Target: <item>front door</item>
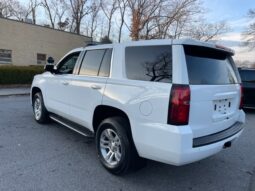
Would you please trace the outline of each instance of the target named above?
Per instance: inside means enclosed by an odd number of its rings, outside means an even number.
[[[65,57],[58,63],[56,73],[50,76],[47,80],[46,87],[46,91],[47,107],[49,111],[59,115],[63,117],[68,118],[70,117],[70,85],[73,74],[73,70],[79,56],[80,52],[74,52],[70,54],[69,54]]]

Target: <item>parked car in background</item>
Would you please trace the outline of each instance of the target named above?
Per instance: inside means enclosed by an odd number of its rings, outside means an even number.
[[[243,86],[243,96],[244,94],[243,103],[243,107],[246,108],[251,108],[255,109],[255,69],[245,68],[238,68],[241,78]]]
[[[97,45],[73,50],[64,56],[56,66],[46,65],[46,72],[40,75],[35,76],[31,91],[31,101],[33,106],[35,119],[38,123],[45,123],[50,118],[83,135],[95,137],[99,160],[108,171],[115,174],[122,174],[141,162],[144,158],[179,166],[200,160],[215,154],[224,148],[230,147],[233,141],[242,134],[245,115],[240,105],[242,96],[239,73],[232,58],[234,52],[227,48],[208,43],[192,40],[150,40],[115,44]]]

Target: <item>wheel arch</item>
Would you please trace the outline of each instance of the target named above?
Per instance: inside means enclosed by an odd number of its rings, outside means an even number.
[[[123,117],[128,121],[128,135],[132,142],[135,148],[136,148],[134,143],[131,126],[130,120],[126,112],[118,108],[106,105],[100,105],[95,108],[93,116],[92,124],[94,132],[96,133],[98,127],[103,120],[107,118],[112,117],[118,116]]]
[[[36,87],[33,87],[31,92],[31,96],[34,97],[35,94],[39,92],[43,92],[42,91],[39,87],[34,86]]]
[[[110,117],[119,116],[126,118],[130,127],[130,121],[128,115],[122,110],[115,107],[110,106],[106,105],[99,105],[94,109],[93,119],[92,123],[94,132],[96,132],[97,129],[101,122],[105,119]]]
[[[35,86],[33,88],[32,86],[31,95],[31,104],[33,102],[33,98],[36,93],[41,92],[42,92],[40,88]]]

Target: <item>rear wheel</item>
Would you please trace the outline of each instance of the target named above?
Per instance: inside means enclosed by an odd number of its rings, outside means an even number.
[[[117,175],[124,174],[133,167],[135,162],[139,160],[137,153],[130,137],[128,130],[128,122],[125,118],[121,117],[113,117],[104,120],[99,126],[96,133],[96,141],[98,156],[100,161],[105,168],[110,172]]]
[[[47,123],[49,120],[49,118],[47,110],[45,107],[42,94],[43,93],[40,92],[36,93],[33,97],[33,108],[35,120],[39,123]]]

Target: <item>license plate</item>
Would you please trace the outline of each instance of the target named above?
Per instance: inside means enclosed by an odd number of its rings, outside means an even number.
[[[224,115],[229,113],[232,107],[232,99],[222,99],[218,100],[214,100],[213,104],[214,108],[214,113],[220,114]]]

